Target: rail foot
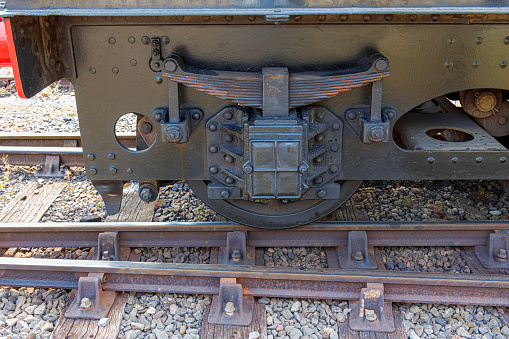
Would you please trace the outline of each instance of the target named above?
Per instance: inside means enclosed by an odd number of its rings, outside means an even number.
[[[367,287],[362,289],[361,290],[359,301],[350,301],[351,313],[349,323],[350,329],[354,331],[385,332],[395,332],[395,327],[394,318],[392,310],[392,303],[388,302],[384,302],[383,293],[384,289],[383,284],[375,283],[367,283]]]
[[[254,304],[254,297],[247,297],[243,296],[242,285],[237,283],[235,278],[221,278],[219,294],[214,296],[211,306],[208,321],[211,324],[244,326],[248,326],[252,323]]]
[[[90,273],[88,277],[81,277],[78,282],[78,288],[76,292],[75,298],[65,313],[65,317],[69,318],[88,319],[100,319],[107,316],[115,300],[117,292],[111,291],[103,291],[102,286],[104,278],[104,274],[98,274]]]

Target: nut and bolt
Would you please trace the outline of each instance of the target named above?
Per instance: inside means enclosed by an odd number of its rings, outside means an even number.
[[[368,135],[370,141],[371,140],[373,142],[381,142],[385,137],[385,132],[383,128],[379,126],[375,126],[371,128]]]
[[[362,261],[364,258],[364,256],[362,252],[361,251],[357,251],[354,255],[354,260],[358,261]]]
[[[182,134],[181,129],[175,126],[169,126],[165,128],[165,139],[170,142],[179,142],[182,138]]]
[[[507,253],[506,249],[500,249],[496,256],[496,260],[500,262],[506,262],[507,260]]]
[[[502,69],[507,67],[507,61],[501,61],[499,67],[502,68]]]
[[[152,130],[152,125],[151,123],[146,121],[141,124],[139,129],[141,130],[139,131],[146,134],[151,132]]]
[[[36,171],[42,171],[43,167],[42,165],[36,165]]]
[[[375,322],[377,319],[377,317],[374,311],[375,310],[371,310],[367,309],[365,311],[365,317],[367,321],[371,322]]]
[[[82,298],[80,304],[80,308],[83,309],[89,309],[92,305],[92,303],[89,298]]]
[[[506,163],[506,160],[508,160],[504,157],[502,157],[499,159],[500,163]]]
[[[327,196],[327,192],[324,190],[320,190],[317,194],[318,197],[322,199],[323,199]]]
[[[248,174],[252,173],[253,169],[253,166],[249,164],[245,164],[243,167],[243,171]]]
[[[233,302],[227,302],[225,306],[224,311],[226,315],[231,316],[235,313],[235,308]]]
[[[230,192],[227,190],[223,190],[221,193],[221,197],[224,199],[228,199],[230,196]]]
[[[103,250],[102,257],[101,259],[107,261],[111,260],[111,254],[110,256],[109,251],[105,250],[104,252]]]
[[[239,250],[233,250],[232,255],[231,254],[232,261],[239,262],[241,257],[240,252]]]
[[[128,174],[132,174],[133,173],[133,169],[129,168],[128,167],[126,171]]]
[[[308,171],[308,166],[306,165],[300,165],[299,168],[299,173],[304,174]]]

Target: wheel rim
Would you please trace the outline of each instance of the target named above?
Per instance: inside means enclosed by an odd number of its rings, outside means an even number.
[[[285,203],[279,200],[269,200],[266,202],[256,202],[240,200],[224,200],[208,199],[207,186],[206,182],[202,181],[188,181],[189,186],[198,197],[213,210],[227,218],[244,225],[262,228],[271,228],[273,229],[294,227],[306,224],[324,217],[342,205],[358,188],[362,181],[354,181],[348,180],[341,183],[340,197],[335,200],[300,200]]]

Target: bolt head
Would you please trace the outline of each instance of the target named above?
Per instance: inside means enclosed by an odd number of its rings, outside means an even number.
[[[374,311],[375,310],[371,310],[367,309],[365,311],[365,318],[370,322],[375,322],[377,319],[377,317]]]
[[[373,142],[380,142],[384,140],[385,138],[385,131],[382,127],[378,126],[373,126],[369,131],[368,138]]]
[[[227,190],[225,190],[221,192],[221,197],[224,199],[228,199],[230,196],[230,192]]]
[[[501,162],[499,163],[504,163],[508,160],[504,157],[501,157],[499,161]]]
[[[156,76],[155,79],[156,84],[162,84],[163,80],[164,79],[160,76]]]
[[[140,130],[141,132],[146,134],[151,132],[152,130],[152,125],[151,123],[146,121],[147,122],[143,122],[140,126]]]
[[[225,306],[224,311],[226,315],[231,316],[235,313],[235,308],[233,302],[228,302]]]
[[[165,128],[165,139],[170,142],[179,142],[182,138],[182,134],[181,129],[175,126],[169,126]]]
[[[147,36],[143,36],[141,40],[143,44],[148,45],[150,42],[150,38]]]
[[[217,131],[217,124],[215,123],[211,123],[209,126],[209,130],[212,131]]]
[[[231,120],[233,117],[233,113],[229,110],[224,113],[224,118],[228,120]]]
[[[451,161],[453,164],[457,164],[459,161],[459,159],[457,157],[453,157],[451,160]]]
[[[318,197],[322,199],[323,199],[327,196],[327,192],[324,190],[320,190],[317,194]]]
[[[171,59],[164,61],[164,66],[165,70],[169,72],[173,72],[177,70],[178,66],[175,60]]]
[[[169,44],[170,42],[170,38],[168,36],[165,36],[161,37],[161,42],[164,44]]]
[[[155,201],[157,197],[157,193],[154,187],[150,186],[146,186],[144,187],[142,186],[140,192],[139,190],[139,195],[142,201],[143,200],[145,202],[150,202]]]
[[[219,170],[217,166],[212,166],[209,168],[209,172],[212,174],[217,174]]]
[[[225,182],[228,184],[233,184],[235,180],[230,176],[228,176],[227,178],[226,176]]]
[[[91,308],[92,304],[89,298],[82,298],[80,302],[80,308],[85,309]]]
[[[108,159],[110,160],[114,160],[116,156],[115,155],[114,153],[109,153],[107,156]]]
[[[162,120],[162,115],[161,113],[157,113],[154,115],[154,119],[159,122],[160,121]]]
[[[210,145],[209,148],[209,152],[214,153],[216,153],[218,150],[218,146],[214,145]]]
[[[364,256],[362,252],[361,251],[357,251],[354,255],[354,260],[358,261],[362,261],[364,258]]]
[[[387,69],[389,65],[388,60],[386,59],[378,59],[375,64],[375,68],[379,71],[383,71]]]
[[[238,250],[233,250],[232,254],[231,256],[232,260],[237,262],[240,261],[241,255],[240,256],[240,251]]]
[[[243,167],[243,171],[248,174],[252,173],[253,169],[253,166],[250,164],[245,164]]]
[[[388,110],[386,114],[387,114],[387,118],[390,120],[394,119],[396,115],[394,111],[392,110]]]
[[[192,119],[195,120],[200,120],[201,118],[201,114],[197,112],[194,112],[192,115]]]

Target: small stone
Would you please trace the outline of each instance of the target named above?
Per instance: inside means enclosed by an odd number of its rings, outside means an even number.
[[[138,330],[143,331],[145,329],[145,325],[141,324],[142,323],[133,322],[130,325],[134,330]]]
[[[183,335],[186,333],[186,329],[187,329],[185,325],[184,325],[182,326],[181,326],[180,330],[180,334]]]
[[[256,331],[252,332],[249,333],[249,338],[247,339],[256,339],[260,337],[260,333]]]
[[[35,308],[33,313],[35,314],[33,315],[40,315],[44,314],[44,313],[46,309],[46,305],[43,303],[41,304]]]
[[[15,325],[18,321],[18,319],[16,318],[10,318],[6,320],[6,323],[7,327],[11,327]]]
[[[154,336],[155,334],[156,339],[168,339],[168,335],[162,330],[158,329],[154,329],[153,332]]]
[[[41,329],[44,332],[49,332],[53,331],[54,325],[52,323],[48,322],[42,326]]]
[[[149,307],[145,313],[151,315],[152,315],[156,313],[156,309],[153,307]]]
[[[104,327],[108,325],[110,321],[110,319],[108,318],[101,318],[98,323],[98,327]]]
[[[414,331],[411,331],[409,337],[411,339],[420,339],[420,335],[419,337]]]
[[[293,318],[293,314],[288,309],[284,309],[282,313],[283,317],[288,320],[292,319]]]
[[[456,333],[462,337],[467,338],[471,338],[471,334],[463,327],[459,327],[456,332]]]
[[[297,302],[292,303],[291,310],[291,312],[297,312],[299,311],[301,307],[301,302],[299,301],[295,301]]]
[[[339,339],[339,336],[337,332],[336,331],[332,331],[330,334],[329,339]]]
[[[288,334],[291,339],[298,339],[302,337],[303,335],[303,334],[299,329],[295,328],[288,333]]]
[[[416,325],[414,329],[415,332],[419,337],[422,336],[424,329],[425,328],[421,325]]]
[[[266,297],[263,297],[259,299],[259,303],[264,304],[269,304],[270,300],[270,299]]]

